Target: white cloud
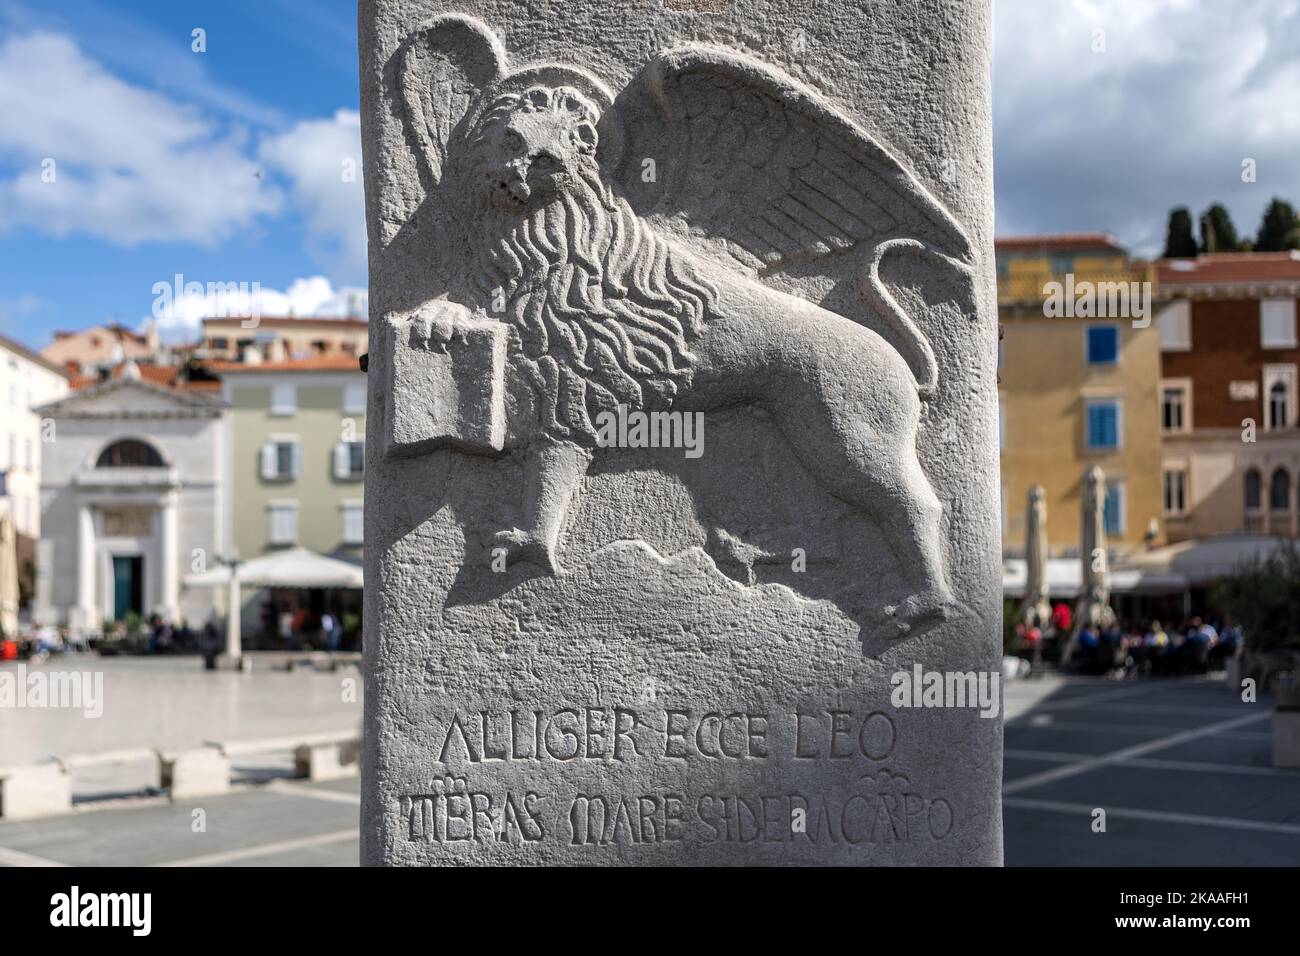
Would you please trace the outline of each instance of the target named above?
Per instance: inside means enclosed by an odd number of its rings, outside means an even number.
[[[353,286],[334,287],[327,277],[318,275],[294,280],[285,291],[263,288],[254,283],[197,283],[182,277],[179,290],[175,279],[155,286],[154,314],[162,341],[172,344],[191,341],[197,339],[203,318],[259,315],[263,317],[367,317],[368,294],[366,289]]]
[[[1263,209],[1274,194],[1300,202],[1300,14],[1298,0],[1143,0],[1021,0],[995,3],[994,113],[998,233],[1112,230],[1138,252],[1159,254],[1170,207],[1189,204],[1195,216],[1216,199],[1228,205],[1241,235],[1254,235]],[[1250,157],[1257,162],[1257,182],[1241,182],[1242,161]],[[1105,52],[1093,52],[1100,38]]]
[[[84,55],[68,37],[50,32],[12,36],[0,43],[0,153],[16,176],[0,179],[0,232],[22,226],[57,236],[81,233],[129,246],[147,241],[188,241],[207,244],[222,240],[264,214],[277,212],[283,203],[279,190],[261,179],[258,164],[247,152],[247,137],[238,129],[222,129],[196,109],[149,90],[126,83]],[[54,181],[43,181],[50,167],[46,160],[53,160]]]
[[[0,298],[0,330],[10,335],[14,331],[10,326],[17,322],[35,315],[47,307],[48,303],[40,297],[27,293],[6,298]]]
[[[361,169],[360,117],[355,110],[338,110],[331,119],[301,121],[283,133],[262,143],[260,154],[264,161],[287,178],[294,205],[301,211],[309,231],[310,252],[333,273],[358,279],[366,275],[366,237]]]

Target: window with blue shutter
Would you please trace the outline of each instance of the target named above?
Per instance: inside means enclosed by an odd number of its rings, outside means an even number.
[[[1103,513],[1104,529],[1107,535],[1120,535],[1123,531],[1123,490],[1121,486],[1107,483]]]
[[[1118,400],[1100,400],[1091,402],[1087,406],[1086,426],[1087,430],[1086,439],[1088,450],[1112,450],[1120,447],[1120,409]]]
[[[1118,357],[1118,327],[1114,325],[1095,325],[1086,327],[1086,360],[1089,365],[1112,365],[1117,363]]]

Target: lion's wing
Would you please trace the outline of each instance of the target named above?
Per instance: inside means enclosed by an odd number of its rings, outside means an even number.
[[[398,90],[403,121],[421,163],[421,172],[426,178],[426,188],[431,188],[441,181],[446,163],[448,142],[453,132],[484,88],[502,75],[505,55],[498,39],[477,20],[457,14],[447,14],[429,21],[406,38],[399,51]]]
[[[609,121],[620,123],[625,140],[617,172],[630,202],[648,220],[677,225],[705,241],[723,239],[729,254],[752,267],[772,269],[893,236],[908,235],[963,261],[970,257],[970,244],[960,225],[883,146],[809,88],[776,70],[729,50],[690,44],[658,54],[619,97]],[[655,160],[652,179],[646,159]]]

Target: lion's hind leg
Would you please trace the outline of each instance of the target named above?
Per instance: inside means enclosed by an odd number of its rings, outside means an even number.
[[[913,449],[895,449],[876,463],[884,470],[873,483],[874,500],[869,509],[899,560],[902,573],[914,591],[898,605],[883,609],[886,615],[904,634],[947,618],[954,601],[944,571],[941,544],[943,508],[921,468]]]
[[[901,635],[946,618],[953,602],[944,570],[941,543],[943,509],[916,457],[914,428],[900,427],[895,435],[880,434],[850,408],[837,409],[822,403],[805,403],[781,427],[801,461],[832,494],[868,515],[878,526],[898,562],[900,573],[912,591],[901,603],[882,606],[882,615]],[[895,413],[907,415],[907,408],[898,408]]]

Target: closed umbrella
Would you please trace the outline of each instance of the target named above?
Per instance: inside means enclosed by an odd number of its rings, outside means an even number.
[[[17,535],[12,516],[8,511],[0,512],[0,636],[13,639],[18,637],[18,606],[19,598],[17,560]]]

